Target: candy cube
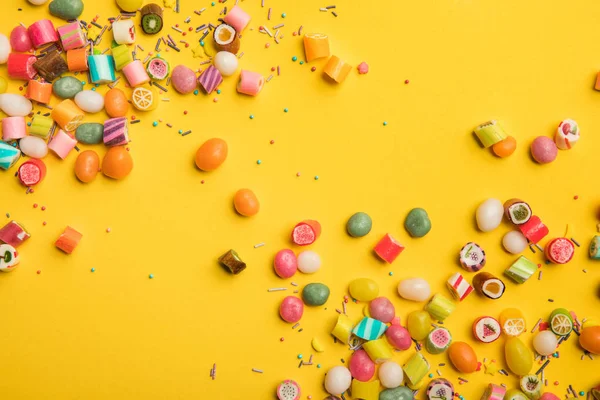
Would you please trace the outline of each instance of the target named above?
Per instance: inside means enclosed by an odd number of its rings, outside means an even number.
[[[224,254],[219,258],[219,262],[229,270],[232,274],[236,275],[243,271],[246,267],[246,263],[243,262],[235,250],[230,250]]]
[[[530,278],[534,274],[537,269],[537,265],[525,257],[521,256],[507,269],[505,270],[504,274],[509,277],[518,284],[522,284]]]
[[[534,215],[525,223],[518,226],[522,233],[531,243],[536,244],[548,234],[549,232],[548,228],[543,224],[539,217]]]
[[[210,65],[200,76],[198,79],[199,84],[207,94],[211,94],[223,81],[221,74],[213,65]]]
[[[28,239],[30,238],[30,234],[19,224],[15,221],[11,221],[0,229],[0,241],[10,245],[16,248]]]
[[[395,239],[389,234],[386,234],[379,242],[374,249],[375,253],[383,260],[391,264],[404,249],[405,247],[403,246]]]
[[[380,384],[379,380],[375,380],[368,382],[362,382],[357,379],[353,379],[351,392],[354,399],[369,400],[379,400],[379,388]]]
[[[306,58],[307,62],[310,62],[317,59],[331,56],[330,55],[329,40],[327,35],[318,33],[314,33],[310,34],[306,34],[303,39]]]
[[[460,301],[464,300],[473,290],[473,288],[465,278],[459,273],[455,273],[447,280],[447,285],[450,291],[454,298],[458,299]]]
[[[387,328],[386,324],[378,320],[368,317],[364,317],[354,328],[352,332],[354,335],[362,339],[369,340],[375,340],[381,337],[385,332]]]
[[[64,50],[66,51],[82,47],[87,44],[86,38],[78,22],[73,22],[57,28],[58,33]]]
[[[476,127],[474,131],[483,146],[483,147],[487,148],[492,146],[497,143],[507,138],[507,135],[504,130],[498,122],[494,120],[491,120],[480,125]]]
[[[55,243],[55,246],[59,249],[68,254],[71,254],[78,244],[82,237],[82,234],[70,227],[68,225],[60,236]]]
[[[67,156],[73,149],[76,146],[77,142],[73,137],[66,133],[62,130],[60,130],[54,136],[48,144],[48,148],[54,152],[58,156],[62,159],[66,158]]]
[[[352,68],[351,66],[336,56],[332,56],[329,60],[324,69],[324,73],[337,83],[342,83],[346,78],[350,72]]]
[[[379,338],[381,339],[373,340],[369,341],[363,344],[363,348],[367,353],[373,362],[380,364],[391,359],[393,355],[391,347],[386,338]]]

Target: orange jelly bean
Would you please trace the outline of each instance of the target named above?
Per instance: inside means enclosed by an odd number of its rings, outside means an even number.
[[[126,115],[129,108],[129,104],[125,95],[123,91],[117,88],[113,88],[108,91],[105,95],[104,101],[105,105],[105,110],[108,115],[112,118],[123,117]]]
[[[515,150],[517,145],[516,139],[511,136],[507,136],[507,138],[493,145],[492,149],[495,155],[501,158],[509,157]]]
[[[80,181],[84,183],[88,183],[94,180],[98,172],[99,168],[99,157],[96,152],[90,150],[86,150],[88,151],[81,152],[77,158],[75,165],[75,175]]]
[[[203,143],[196,153],[195,162],[198,168],[204,171],[212,171],[216,169],[227,159],[228,149],[227,143],[223,140],[218,138],[212,138]]]
[[[127,150],[122,146],[116,146],[110,148],[104,157],[102,165],[102,173],[108,177],[115,179],[123,179],[130,173],[133,168],[133,161],[131,156]]]
[[[240,214],[244,216],[252,216],[258,213],[260,208],[260,204],[255,194],[249,189],[241,189],[234,195],[234,204],[236,211]]]

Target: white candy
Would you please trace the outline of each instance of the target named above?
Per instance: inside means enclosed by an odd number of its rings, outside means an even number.
[[[19,146],[21,151],[26,155],[30,157],[40,159],[45,157],[48,152],[48,148],[46,142],[41,138],[33,136],[26,136],[19,141]]]
[[[238,67],[238,61],[237,57],[233,54],[225,51],[222,51],[217,53],[214,57],[213,62],[216,69],[224,76],[230,76],[234,74]]]
[[[340,395],[346,391],[350,387],[352,378],[349,369],[343,366],[337,366],[330,369],[327,374],[325,378],[325,388],[327,392],[333,395]]]
[[[302,251],[297,257],[297,264],[298,268],[301,272],[309,274],[315,272],[319,270],[321,266],[321,258],[316,252],[312,251]]]
[[[125,20],[121,20],[113,22],[112,27],[114,41],[118,44],[133,44],[135,41],[135,28],[134,23],[132,19]]]
[[[426,280],[419,278],[413,278],[400,281],[398,285],[398,292],[401,297],[408,300],[420,302],[425,301],[431,296],[431,291],[430,286]]]
[[[0,256],[4,257],[0,259],[0,271],[5,272],[10,272],[14,270],[16,266],[19,262],[19,256],[16,250],[13,246],[6,244],[0,244]]]
[[[502,242],[503,246],[508,253],[514,254],[518,254],[522,252],[527,248],[528,242],[525,236],[521,232],[517,231],[510,231],[503,236]]]
[[[384,363],[379,367],[378,375],[381,385],[385,388],[395,388],[401,385],[404,377],[402,368],[396,362],[392,361],[388,361]]]
[[[11,47],[9,39],[4,35],[0,33],[0,64],[4,64],[7,62],[8,56],[11,51]]]
[[[48,0],[27,0],[33,5],[41,5],[45,4]]]
[[[555,352],[558,344],[558,341],[554,333],[548,330],[544,330],[546,331],[541,331],[534,337],[533,342],[533,346],[537,353],[543,356],[547,356]]]
[[[21,95],[15,94],[6,93],[4,94],[0,94],[0,108],[3,112],[9,116],[20,116],[25,117],[31,112],[33,107],[31,101]]]
[[[499,200],[495,199],[489,199],[484,202],[477,208],[476,215],[477,224],[480,230],[484,232],[488,232],[493,230],[499,226],[502,220],[504,214],[504,210],[503,205]]]
[[[95,113],[101,111],[104,107],[104,97],[100,94],[95,91],[89,90],[83,90],[75,95],[74,100],[78,107],[84,111],[90,113]]]

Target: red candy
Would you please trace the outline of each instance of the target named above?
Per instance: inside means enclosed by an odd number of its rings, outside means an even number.
[[[0,241],[10,245],[15,248],[16,248],[28,239],[29,239],[30,235],[21,225],[14,221],[10,221],[10,222],[0,229]]]
[[[374,376],[375,372],[375,364],[368,355],[365,350],[359,349],[353,353],[349,362],[349,369],[352,376],[355,379],[362,382],[367,382]]]
[[[321,226],[319,222],[314,220],[304,220],[296,225],[293,230],[292,235],[292,239],[295,244],[303,246],[305,245],[309,245],[315,242],[321,234]]]
[[[549,232],[548,228],[543,224],[539,217],[533,215],[527,222],[523,224],[518,226],[522,233],[531,243],[536,244],[548,234]]]
[[[282,319],[289,323],[293,323],[298,322],[301,318],[303,314],[304,305],[301,299],[296,297],[290,296],[286,296],[283,300],[280,306],[279,312]]]
[[[404,246],[403,246],[389,234],[386,234],[379,242],[374,249],[375,253],[383,260],[391,264],[404,249]]]
[[[278,252],[275,257],[274,262],[274,267],[276,274],[280,277],[284,279],[292,277],[296,273],[297,269],[297,258],[293,251],[288,249],[283,249]]]
[[[46,172],[46,167],[42,160],[38,159],[30,159],[21,165],[18,170],[18,177],[20,181],[24,186],[28,187],[33,186],[39,183],[44,179]]]
[[[561,398],[554,394],[549,392],[544,392],[539,399],[540,400],[561,400],[559,399]]]
[[[399,324],[393,324],[386,330],[385,334],[388,341],[393,347],[399,350],[405,350],[409,349],[412,345],[412,341],[409,333],[407,329],[403,327]]]
[[[545,249],[545,255],[547,259],[554,263],[559,264],[565,264],[571,260],[574,254],[575,249],[573,243],[569,239],[565,238],[555,238],[546,244]]]
[[[30,80],[34,78],[37,73],[33,66],[37,59],[34,55],[30,54],[16,53],[10,53],[8,58],[7,65],[7,69],[8,75],[11,79],[22,80]]]

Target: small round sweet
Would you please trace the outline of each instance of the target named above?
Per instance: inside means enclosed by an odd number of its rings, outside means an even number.
[[[81,182],[85,183],[89,183],[95,179],[99,169],[99,157],[97,153],[91,150],[87,150],[80,153],[77,158],[75,165],[75,175]]]
[[[317,253],[313,251],[308,250],[300,253],[297,258],[298,264],[298,270],[303,273],[309,274],[314,273],[320,269],[321,265],[321,258]]]
[[[96,91],[88,90],[83,90],[75,95],[74,100],[78,107],[82,110],[89,113],[95,113],[101,111],[104,107],[104,98],[101,94]]]
[[[236,192],[233,200],[235,208],[238,213],[243,216],[250,217],[255,215],[259,212],[260,208],[260,204],[254,192],[249,189],[241,189]]]
[[[432,329],[431,322],[431,318],[428,312],[424,311],[414,311],[408,314],[407,321],[407,328],[410,334],[411,338],[418,340],[424,340]]]
[[[537,353],[543,356],[547,356],[555,352],[558,345],[558,341],[555,334],[549,330],[545,330],[537,333],[533,340],[533,347]]]
[[[492,150],[496,156],[501,158],[505,158],[513,154],[516,149],[517,143],[515,138],[511,136],[507,136],[505,139],[497,143],[492,146]]]
[[[370,302],[369,307],[369,312],[371,317],[385,323],[389,323],[393,319],[395,315],[395,307],[388,298],[384,297],[377,297]]]
[[[532,142],[531,147],[531,152],[532,156],[537,163],[544,164],[549,163],[555,160],[558,153],[558,149],[554,141],[550,138],[543,136],[539,136]]]
[[[502,244],[506,251],[512,254],[518,254],[522,252],[527,248],[528,242],[525,236],[519,231],[508,231],[504,236],[502,240]]]
[[[370,301],[377,297],[379,293],[379,288],[378,284],[374,281],[368,278],[359,278],[350,282],[349,287],[349,292],[352,297],[357,300],[362,301]]]
[[[451,361],[454,366],[459,372],[466,373],[471,373],[476,370],[478,365],[477,360],[476,354],[470,345],[464,342],[453,342],[448,349],[448,355]]]
[[[398,387],[384,390],[380,392],[378,400],[413,400],[415,397],[413,392],[410,387],[404,386],[400,386]],[[421,382],[425,382],[425,379],[422,379]]]
[[[362,382],[367,382],[374,376],[375,372],[375,364],[370,358],[366,351],[361,348],[353,353],[349,361],[349,369],[352,376],[355,379]]]
[[[286,279],[292,277],[296,272],[298,267],[297,260],[296,256],[292,250],[288,249],[282,249],[275,255],[274,262],[274,268],[277,275],[282,278]]]
[[[403,371],[400,365],[393,361],[385,361],[379,368],[378,375],[381,385],[385,388],[395,388],[401,385],[404,377]]]
[[[141,8],[143,4],[143,0],[116,0],[118,7],[122,10],[126,12],[135,12],[140,8]]]
[[[196,153],[195,158],[196,167],[204,171],[213,171],[223,164],[227,157],[228,153],[228,145],[223,139],[217,138],[211,138],[202,144]]]
[[[19,147],[22,153],[30,157],[40,159],[45,157],[48,152],[48,148],[45,140],[41,138],[33,136],[26,136],[19,141]]]
[[[362,237],[367,235],[371,231],[372,227],[372,221],[371,217],[367,214],[363,212],[357,212],[350,217],[347,223],[346,228],[349,235],[353,237]]]
[[[76,78],[72,76],[63,76],[63,77],[55,81],[52,88],[54,94],[58,97],[62,99],[71,99],[75,97],[77,93],[82,92],[83,88],[82,82]]]
[[[113,88],[106,92],[104,99],[104,105],[106,113],[112,118],[124,117],[126,115],[129,108],[129,104],[125,95],[123,91],[118,88]]]
[[[21,116],[26,117],[32,111],[33,105],[31,101],[24,96],[19,94],[8,93],[0,94],[0,108],[3,112],[9,116]]]
[[[560,397],[553,393],[548,392],[544,392],[540,397],[539,400],[560,400]],[[579,394],[582,395],[582,393]],[[592,397],[593,399],[593,396]]]
[[[0,64],[5,64],[11,51],[11,45],[8,38],[4,35],[0,33]]]
[[[321,283],[310,283],[303,288],[302,293],[302,298],[305,304],[311,306],[319,306],[324,305],[327,301],[330,294],[329,288],[325,285]]]
[[[406,217],[404,224],[405,229],[407,230],[412,237],[419,238],[425,236],[431,229],[431,222],[427,212],[422,208],[413,208]]]
[[[340,395],[350,388],[352,377],[351,373],[349,369],[343,366],[337,366],[330,369],[327,373],[325,379],[324,385],[327,392],[335,396],[339,396]]]
[[[412,342],[409,331],[404,327],[398,324],[393,324],[386,330],[385,334],[388,341],[393,347],[399,350],[407,350],[412,346]]]
[[[493,230],[497,228],[500,224],[504,215],[504,210],[503,203],[498,200],[499,199],[490,198],[479,205],[476,211],[476,218],[477,224],[479,229],[484,232],[488,232]]]
[[[122,146],[114,146],[109,148],[103,159],[102,166],[102,171],[105,176],[115,179],[122,179],[129,175],[129,174],[133,168],[133,160],[129,152]]]
[[[398,292],[401,297],[405,299],[418,302],[422,302],[427,300],[431,295],[431,291],[429,283],[425,280],[421,278],[411,278],[409,279],[405,279],[399,282],[398,287]]]
[[[582,329],[579,338],[579,343],[582,348],[594,354],[600,354],[600,326],[590,326]]]
[[[234,74],[238,67],[238,58],[233,54],[229,52],[225,51],[220,51],[214,56],[213,61],[215,68],[224,76],[230,76]]]
[[[184,94],[192,93],[197,87],[196,75],[193,70],[183,65],[177,65],[171,73],[171,82],[173,86],[179,93]]]
[[[6,92],[8,86],[8,82],[4,77],[0,77],[0,94],[2,94]]]
[[[293,296],[286,296],[283,300],[280,306],[279,312],[282,319],[290,323],[294,323],[299,321],[303,315],[304,305],[301,299]]]
[[[33,45],[28,32],[26,28],[18,24],[11,32],[10,37],[10,45],[13,51],[18,52],[27,52],[33,49]]]

